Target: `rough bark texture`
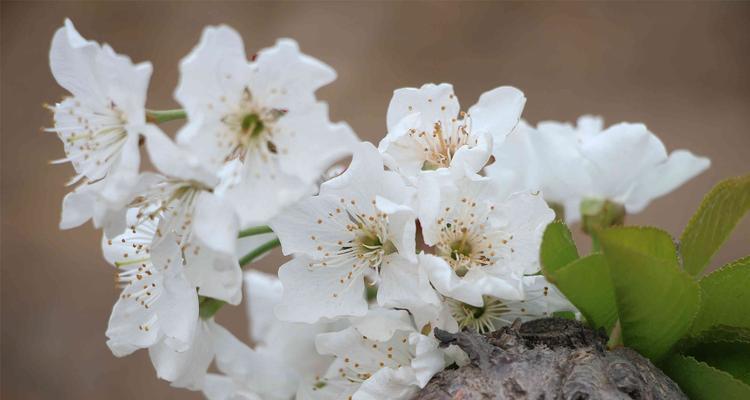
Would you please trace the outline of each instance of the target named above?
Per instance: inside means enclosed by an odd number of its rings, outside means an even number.
[[[618,348],[612,351],[606,349],[606,336],[585,327],[576,321],[557,318],[545,318],[521,324],[519,320],[512,326],[484,335],[468,332],[453,334],[436,329],[435,335],[445,346],[456,344],[470,356],[471,364],[455,369],[448,369],[435,376],[416,398],[420,400],[439,400],[518,399],[541,400],[563,399],[568,400],[607,399],[687,399],[676,384],[645,358],[629,348]]]

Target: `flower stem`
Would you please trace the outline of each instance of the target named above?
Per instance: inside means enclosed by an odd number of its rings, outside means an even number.
[[[280,245],[280,242],[278,238],[274,238],[251,251],[241,258],[240,257],[239,263],[241,267],[243,267],[250,263],[260,256]]]
[[[186,119],[186,114],[185,110],[181,109],[174,109],[172,110],[146,110],[146,118],[147,122],[154,123],[162,123],[178,119]]]
[[[274,231],[268,226],[254,226],[256,227],[251,227],[243,230],[239,232],[238,238],[242,238],[257,235],[268,233],[272,233]]]
[[[199,305],[199,315],[201,319],[208,319],[214,316],[215,314],[225,303],[224,301],[212,298],[200,296]],[[250,263],[260,256],[279,246],[280,242],[278,238],[274,238],[249,252],[239,260],[239,265],[242,267]]]

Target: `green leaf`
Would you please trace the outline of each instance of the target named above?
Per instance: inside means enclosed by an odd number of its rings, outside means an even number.
[[[703,343],[714,342],[730,342],[741,341],[746,343],[750,343],[750,328],[733,327],[724,325],[715,325],[697,334],[690,333],[692,334],[683,338],[680,344],[680,349],[688,349]]]
[[[686,270],[693,275],[699,275],[708,265],[712,257],[718,250],[740,220],[750,209],[750,174],[746,176],[728,179],[721,182],[706,195],[697,211],[691,219],[682,234],[681,241],[681,252]]]
[[[724,326],[750,329],[750,257],[746,257],[726,265],[701,279],[699,283],[703,293],[701,307],[691,329],[691,334],[696,335],[714,326]]]
[[[736,342],[725,342],[703,343],[696,346],[687,352],[688,355],[692,356],[699,361],[705,362],[711,366],[729,373],[736,378],[750,385],[750,343],[738,341]]]
[[[687,396],[692,400],[742,399],[750,399],[750,386],[735,378],[730,374],[713,367],[692,357],[675,354],[664,363],[664,370],[680,387]]]
[[[540,253],[540,259],[544,269],[547,273],[551,273],[575,260],[579,257],[578,252],[570,231],[564,222],[556,221],[548,225],[544,233]]]
[[[617,311],[615,303],[614,292],[606,262],[602,254],[596,253],[577,260],[551,273],[545,273],[548,280],[556,285],[565,295],[580,311],[593,328],[604,327],[608,333],[617,319]]]
[[[698,310],[700,301],[700,290],[693,278],[679,267],[674,245],[670,236],[665,232],[654,228],[619,227],[602,230],[600,237],[615,293],[615,299],[622,330],[623,343],[655,361],[661,359],[688,330]]]

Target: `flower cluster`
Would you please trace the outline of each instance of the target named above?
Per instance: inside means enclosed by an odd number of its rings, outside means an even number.
[[[604,130],[599,118],[582,117],[576,126],[545,121],[534,128],[520,119],[527,98],[516,88],[503,86],[482,94],[477,103],[463,112],[449,83],[396,90],[386,113],[387,133],[377,146],[359,140],[348,124],[330,122],[326,103],[317,99],[314,91],[336,79],[332,68],[301,52],[295,42],[286,38],[248,58],[241,37],[228,26],[206,27],[196,47],[181,61],[179,83],[173,96],[182,109],[156,112],[145,108],[151,64],[135,64],[106,45],[85,40],[68,20],[54,35],[49,58],[53,76],[71,94],[50,108],[55,117],[52,129],[64,144],[65,158],[75,168],[74,189],[63,200],[61,228],[68,229],[90,221],[103,231],[102,248],[122,290],[114,306],[106,333],[110,349],[118,357],[146,348],[159,377],[177,386],[203,391],[209,399],[409,399],[445,366],[466,361],[457,347],[439,348],[433,330],[490,332],[513,322],[564,313],[577,318],[577,310],[540,273],[539,249],[543,233],[558,211],[572,221],[606,208],[633,213],[707,168],[709,161],[682,150],[668,155],[661,141],[641,124],[618,124]],[[214,321],[213,315],[222,304],[240,304],[244,289],[254,347],[243,343]],[[278,277],[242,268],[277,245],[292,258],[278,269]],[[173,141],[159,126],[161,122],[185,118]],[[141,169],[142,147],[154,169]],[[213,362],[220,374],[206,372]]]

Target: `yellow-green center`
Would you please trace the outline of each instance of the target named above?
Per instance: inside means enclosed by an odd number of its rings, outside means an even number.
[[[262,133],[265,127],[263,122],[258,115],[254,113],[251,113],[244,116],[241,123],[241,128],[243,133],[249,134],[251,138],[256,137]]]

